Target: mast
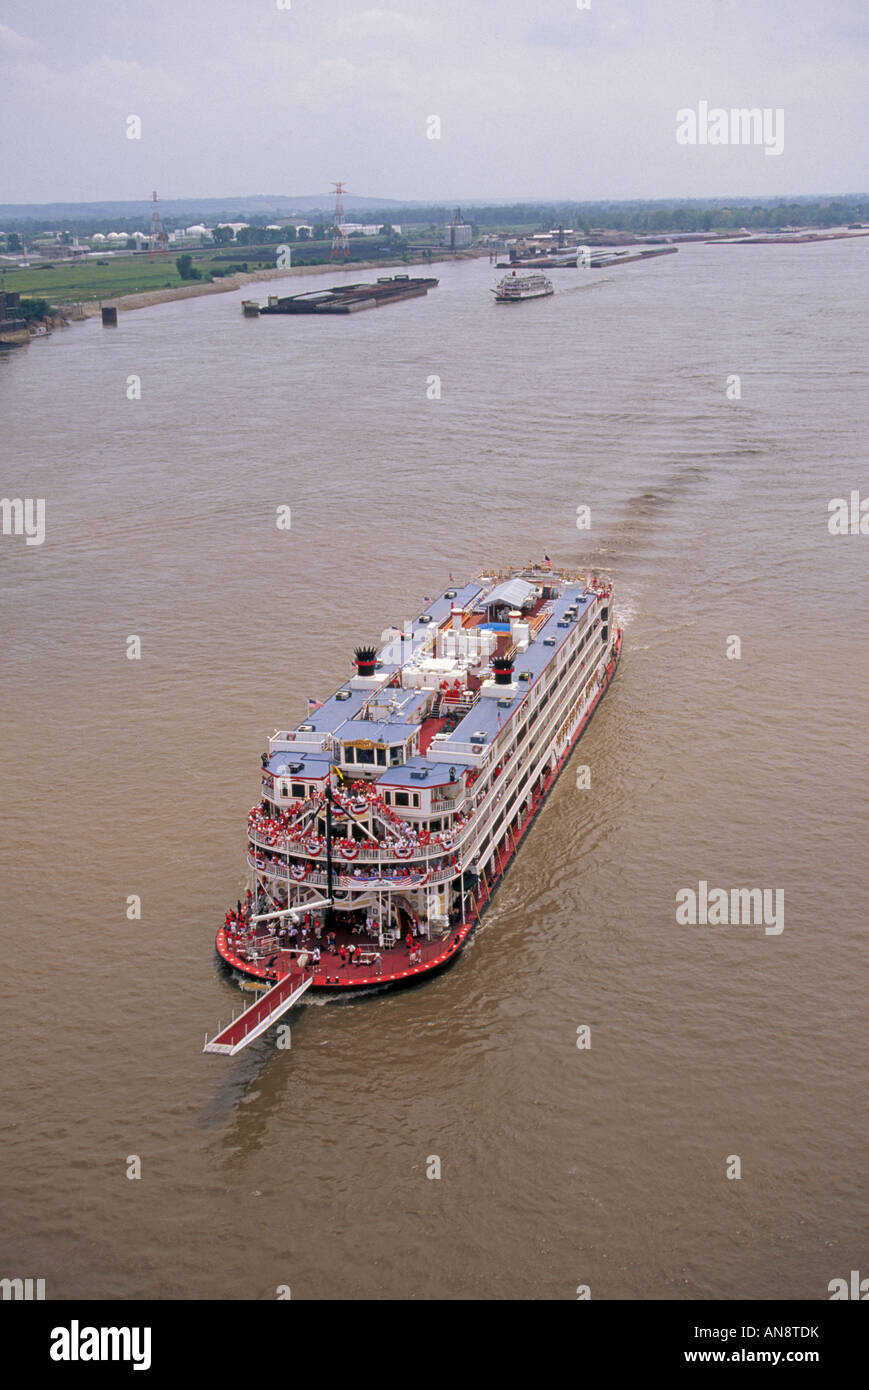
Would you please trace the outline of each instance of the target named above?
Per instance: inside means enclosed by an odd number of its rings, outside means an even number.
[[[329,902],[324,925],[327,929],[331,929],[333,922],[333,875],[332,852],[332,795],[331,774],[330,770],[326,786],[326,874],[327,878],[326,889],[326,896]]]

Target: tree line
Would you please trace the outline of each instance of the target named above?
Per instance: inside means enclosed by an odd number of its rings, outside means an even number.
[[[801,197],[786,199],[719,198],[713,199],[530,202],[476,205],[468,209],[468,220],[481,227],[544,230],[563,225],[589,232],[594,227],[637,233],[669,231],[703,231],[800,225],[820,228],[869,220],[869,195],[861,194],[841,197]],[[228,214],[209,218],[213,223],[245,221],[249,224],[238,233],[234,245],[279,243],[298,240],[325,240],[331,236],[332,214],[327,208],[308,215],[313,231],[288,226],[267,230],[274,213]],[[403,229],[442,226],[452,220],[455,207],[434,204],[365,211],[366,222],[382,224],[382,231],[391,232],[393,222],[402,225]],[[147,230],[140,218],[84,219],[66,218],[67,225],[83,237],[109,229],[121,231]],[[22,242],[45,231],[45,222],[30,218],[5,221],[6,250],[23,250]],[[230,228],[215,227],[215,244],[228,244],[231,239]],[[164,219],[168,231],[191,223],[176,219]]]

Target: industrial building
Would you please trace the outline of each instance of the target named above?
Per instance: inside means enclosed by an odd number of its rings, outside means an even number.
[[[451,222],[444,227],[443,245],[453,249],[458,249],[472,245],[473,239],[473,229],[470,223],[462,221],[461,209],[457,208]]]

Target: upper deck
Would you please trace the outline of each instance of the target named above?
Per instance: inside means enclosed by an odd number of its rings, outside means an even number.
[[[582,576],[544,570],[524,570],[509,576],[492,577],[446,590],[402,630],[387,630],[368,674],[351,677],[293,730],[275,731],[263,769],[279,783],[298,783],[286,796],[302,796],[304,783],[324,782],[336,764],[350,776],[376,782],[385,788],[442,787],[455,784],[463,770],[483,767],[509,732],[514,717],[531,709],[573,630],[584,625],[596,604],[605,603],[610,589]],[[505,657],[514,669],[493,673],[491,662]]]

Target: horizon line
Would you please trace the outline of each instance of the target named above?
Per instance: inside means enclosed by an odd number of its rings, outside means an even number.
[[[463,198],[457,195],[403,199],[385,195],[345,194],[345,202],[356,200],[385,204],[390,203],[404,207],[464,206],[471,207],[510,206],[515,205],[542,206],[548,204],[570,204],[578,206],[646,202],[702,202],[753,198],[759,203],[807,199],[812,200],[831,199],[840,200],[868,198],[867,191],[850,190],[845,192],[792,192],[758,194],[752,193],[666,194],[579,198],[561,195],[469,197]],[[237,194],[189,194],[159,197],[160,204],[176,202],[218,202],[222,199],[238,202],[247,199],[291,202],[297,199],[308,201],[321,195],[314,194],[253,193]],[[62,205],[83,207],[101,203],[140,203],[151,206],[151,196],[136,197],[95,197],[83,199],[56,197],[52,199],[0,203],[2,208],[47,207]],[[332,196],[324,193],[324,210],[333,200]]]

